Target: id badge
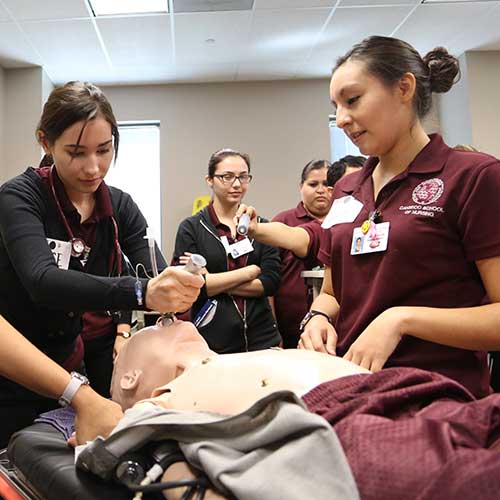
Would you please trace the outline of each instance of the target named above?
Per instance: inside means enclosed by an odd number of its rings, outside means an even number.
[[[361,227],[354,227],[350,255],[359,255],[386,251],[387,249],[390,225],[390,222],[382,222],[384,223],[373,224],[373,229],[364,234]]]
[[[222,236],[221,235],[220,240],[224,247],[227,254],[230,254],[230,245],[227,236]]]
[[[360,212],[363,206],[361,202],[352,196],[348,195],[334,200],[329,212],[320,226],[324,229],[328,229],[335,225],[343,223],[353,223]]]
[[[253,246],[251,242],[248,238],[245,238],[229,246],[230,254],[234,259],[247,254],[254,250]]]
[[[53,255],[57,265],[59,269],[63,269],[65,270],[69,269],[69,265],[72,249],[71,242],[47,238],[47,242],[50,249]]]

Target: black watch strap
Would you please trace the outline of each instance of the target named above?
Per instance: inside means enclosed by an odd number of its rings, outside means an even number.
[[[309,321],[315,316],[320,315],[326,318],[331,325],[331,319],[327,313],[317,310],[311,310],[307,312],[300,324],[299,331],[302,332]]]

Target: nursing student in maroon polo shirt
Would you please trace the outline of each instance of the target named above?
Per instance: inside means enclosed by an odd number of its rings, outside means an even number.
[[[331,164],[325,160],[313,160],[304,167],[301,177],[301,201],[296,208],[277,214],[272,223],[263,227],[270,239],[264,242],[281,248],[282,266],[282,275],[280,288],[274,299],[274,306],[280,332],[283,338],[284,347],[296,348],[300,337],[299,326],[312,301],[312,291],[301,276],[301,272],[323,264],[317,257],[323,231],[320,226],[330,207],[331,201],[331,190],[340,178],[361,168],[364,162],[365,157],[348,155]],[[291,227],[298,227],[302,230],[293,231]],[[329,200],[327,206],[324,202],[327,196]],[[281,223],[285,225],[278,226],[274,223]]]
[[[281,282],[280,287],[272,299],[279,330],[283,340],[283,346],[296,348],[299,338],[299,324],[312,302],[312,289],[306,285],[304,280],[301,276],[302,271],[314,268],[320,264],[317,260],[315,255],[307,256],[303,259],[299,259],[290,251],[282,248],[280,252],[281,260]],[[331,189],[327,184],[327,171],[331,164],[326,160],[312,160],[306,164],[301,173],[300,188],[301,200],[296,207],[279,213],[273,218],[273,222],[280,222],[290,226],[298,226],[316,220],[321,222],[328,212],[331,204]]]
[[[321,221],[314,219],[301,225],[293,226],[275,220],[271,223],[263,224],[258,223],[256,207],[240,204],[236,214],[236,221],[244,213],[248,213],[250,220],[248,234],[260,242],[287,250],[299,259],[311,259],[316,258],[321,265],[328,265],[328,261],[321,260],[320,247],[330,242],[327,231],[323,229]],[[327,185],[332,189],[339,179],[360,169],[366,159],[362,156],[355,156],[347,155],[334,162],[328,169],[326,179]]]
[[[330,229],[330,242],[321,250],[330,264],[326,271],[322,291],[313,304],[298,346],[341,356],[373,371],[390,366],[411,366],[439,372],[462,383],[478,397],[489,393],[489,377],[485,351],[500,348],[500,209],[500,161],[484,153],[457,151],[449,148],[438,134],[427,136],[420,121],[430,109],[432,92],[445,92],[450,89],[459,71],[458,61],[443,48],[434,49],[423,58],[408,44],[398,39],[373,36],[356,45],[338,61],[331,80],[330,93],[336,112],[337,124],[369,159],[361,171],[343,178],[334,188],[332,209],[324,222]],[[353,252],[358,237],[362,239],[360,252]]]
[[[206,181],[214,196],[209,205],[181,223],[177,232],[173,263],[185,263],[190,253],[201,253],[207,260],[205,279],[206,283],[190,312],[192,320],[208,343],[211,349],[219,353],[250,351],[277,346],[282,341],[267,298],[276,293],[280,280],[280,260],[278,250],[237,233],[234,217],[252,179],[249,155],[230,149],[222,149],[212,154],[209,160]]]

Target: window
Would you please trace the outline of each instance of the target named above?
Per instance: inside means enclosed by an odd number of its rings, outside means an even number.
[[[331,161],[333,162],[347,155],[352,155],[356,156],[361,155],[359,150],[346,135],[343,130],[338,128],[336,125],[336,120],[335,115],[330,115],[329,118],[330,135],[331,157]]]
[[[119,150],[116,164],[112,165],[106,178],[107,184],[121,189],[131,195],[145,217],[158,245],[161,247],[161,198],[160,157],[160,122],[149,122],[119,122],[120,139]]]

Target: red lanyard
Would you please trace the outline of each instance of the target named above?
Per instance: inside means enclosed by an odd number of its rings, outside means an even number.
[[[71,255],[78,258],[82,255],[86,247],[85,241],[81,238],[76,238],[72,231],[62,208],[56,192],[53,178],[54,164],[52,166],[48,176],[49,185],[60,216],[70,239],[71,247]],[[117,274],[121,277],[122,268],[121,250],[118,237],[118,227],[114,216],[111,216],[111,220],[113,227],[115,251],[110,255],[108,265],[109,275],[111,275],[116,261]]]

